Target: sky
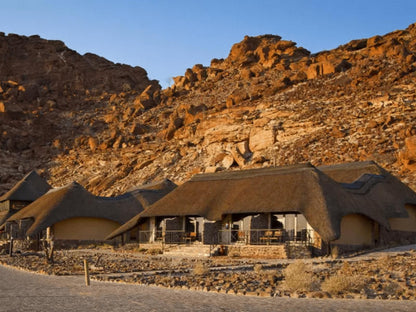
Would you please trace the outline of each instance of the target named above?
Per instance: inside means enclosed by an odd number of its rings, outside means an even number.
[[[343,1],[309,0],[163,0],[0,0],[0,32],[30,36],[35,34],[47,39],[62,40],[68,47],[82,54],[89,52],[102,56],[111,61],[145,68],[150,79],[157,79],[164,88],[172,84],[172,77],[184,74],[186,70],[196,64],[208,66],[213,58],[226,58],[233,44],[240,42],[245,35],[254,36],[265,34],[279,35],[285,40],[291,40],[313,53],[334,48],[351,40],[380,35],[399,29],[405,29],[409,25],[416,22],[416,0],[349,0]]]

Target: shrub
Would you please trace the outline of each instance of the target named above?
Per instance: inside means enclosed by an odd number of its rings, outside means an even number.
[[[147,253],[151,255],[154,255],[163,254],[163,253],[162,249],[158,248],[151,248],[147,250]]]
[[[355,274],[350,275],[344,272],[340,271],[338,274],[331,276],[324,281],[321,286],[322,290],[332,294],[338,294],[342,293],[351,292],[359,293],[363,289],[365,285],[365,281],[361,275]]]
[[[200,262],[199,262],[194,265],[193,272],[194,275],[204,275],[208,273],[209,273],[209,269],[204,263]]]
[[[352,271],[353,269],[350,263],[346,261],[344,261],[340,270],[343,274],[352,274]]]
[[[392,281],[389,282],[384,284],[383,289],[384,294],[385,294],[388,296],[398,296],[402,294],[403,292],[403,291],[402,287],[398,284]]]
[[[337,259],[339,257],[340,253],[339,248],[338,246],[334,246],[331,250],[331,256],[333,259]]]
[[[229,256],[233,258],[237,258],[240,257],[240,253],[237,251],[233,251],[229,253]]]
[[[263,273],[263,265],[261,264],[255,264],[253,267],[253,271],[257,274],[259,274]]]
[[[293,291],[310,291],[319,288],[318,280],[314,276],[309,265],[306,265],[302,260],[297,260],[297,261],[287,266],[283,273],[285,280],[283,286],[286,290]]]

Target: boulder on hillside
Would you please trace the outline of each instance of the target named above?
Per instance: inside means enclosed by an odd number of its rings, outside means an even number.
[[[250,133],[249,142],[249,149],[253,152],[259,151],[267,148],[271,146],[275,143],[275,131],[272,129],[267,130],[260,128],[253,128]]]
[[[226,106],[229,108],[235,105],[237,105],[244,101],[245,100],[249,99],[250,97],[247,91],[243,89],[235,89],[227,98],[226,102]]]
[[[147,109],[151,108],[157,105],[160,95],[160,86],[155,84],[152,84],[147,86],[143,92],[134,100],[134,104],[136,108]]]

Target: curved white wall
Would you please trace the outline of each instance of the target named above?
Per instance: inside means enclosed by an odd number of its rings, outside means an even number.
[[[101,218],[81,217],[75,217],[77,218],[72,218],[61,221],[53,225],[53,231],[54,239],[81,240],[102,240],[113,231],[121,225],[116,222],[109,220]]]

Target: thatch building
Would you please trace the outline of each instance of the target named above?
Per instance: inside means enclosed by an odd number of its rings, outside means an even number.
[[[140,236],[144,240],[154,240],[161,236],[166,240],[170,231],[182,231],[184,240],[193,232],[206,244],[229,244],[241,242],[252,244],[267,244],[291,241],[301,241],[325,250],[330,245],[348,249],[367,248],[397,240],[414,239],[416,230],[416,222],[414,210],[416,203],[416,194],[409,188],[374,162],[356,163],[316,168],[310,164],[215,173],[197,175],[132,219],[111,234],[108,238],[114,238],[134,229],[140,230],[148,235]],[[162,235],[158,235],[157,231],[162,231]]]
[[[167,179],[159,183],[134,189],[120,196],[114,197],[103,197],[95,196],[87,191],[79,184],[75,182],[63,187],[53,189],[8,219],[4,228],[15,237],[47,237],[55,240],[96,241],[104,240],[106,236],[128,220],[142,211],[146,207],[169,193],[176,185]]]
[[[31,171],[18,182],[14,186],[14,187],[0,197],[0,225],[2,224],[10,217],[15,213],[40,197],[46,193],[51,187],[44,178],[43,178],[35,171]]]

